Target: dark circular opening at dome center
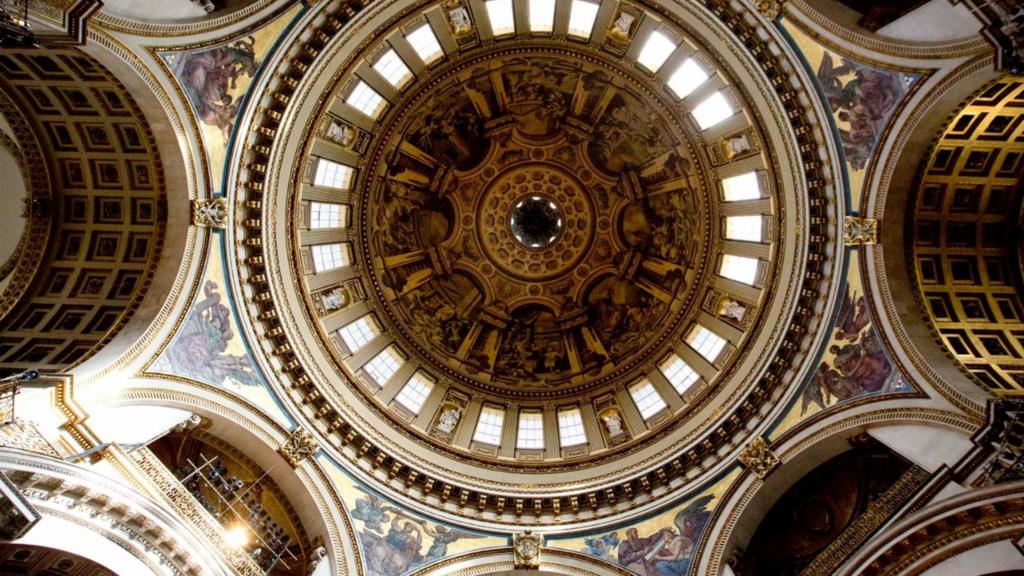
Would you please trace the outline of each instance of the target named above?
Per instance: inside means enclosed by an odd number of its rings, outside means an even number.
[[[542,248],[551,244],[556,240],[564,225],[564,220],[558,205],[550,199],[540,196],[531,196],[516,203],[512,208],[509,219],[510,228],[517,241],[530,248]]]

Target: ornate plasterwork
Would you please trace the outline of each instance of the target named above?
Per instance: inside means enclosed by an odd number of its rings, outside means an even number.
[[[798,308],[796,324],[774,326],[775,334],[786,340],[778,360],[747,401],[739,398],[726,403],[739,409],[736,413],[719,414],[718,429],[683,451],[680,458],[666,461],[663,453],[646,463],[624,468],[621,473],[637,474],[653,461],[660,463],[635,481],[611,483],[612,477],[602,477],[603,491],[588,493],[583,491],[555,498],[532,494],[509,498],[489,481],[484,485],[457,478],[464,475],[447,471],[439,475],[429,460],[406,451],[401,443],[368,430],[364,415],[334,411],[346,403],[330,390],[318,390],[314,378],[324,377],[318,369],[307,373],[302,347],[286,343],[297,319],[280,311],[268,297],[278,281],[267,273],[265,248],[279,245],[261,238],[263,225],[276,226],[278,215],[260,221],[268,197],[264,197],[265,177],[257,170],[248,172],[238,187],[246,227],[235,231],[242,282],[251,283],[260,303],[247,320],[273,336],[278,344],[266,351],[280,355],[281,372],[272,381],[280,384],[293,401],[308,405],[314,413],[322,415],[317,429],[346,460],[365,461],[393,478],[391,486],[405,495],[460,514],[478,515],[477,509],[499,511],[497,522],[511,522],[513,510],[533,511],[535,519],[561,517],[564,509],[576,514],[586,509],[590,519],[615,512],[607,503],[614,501],[620,510],[640,494],[647,494],[658,485],[684,486],[672,480],[698,474],[709,469],[707,458],[735,449],[717,450],[716,443],[726,442],[741,425],[757,419],[758,404],[781,392],[779,374],[789,362],[803,357],[800,342],[812,331],[807,330],[816,293],[830,285],[832,278],[821,273],[827,240],[833,233],[824,217],[830,201],[825,195],[826,183],[833,173],[820,159],[802,165],[811,170],[810,185],[812,234],[810,251],[816,255],[804,276],[792,278],[804,288],[787,292],[806,301],[792,304]],[[340,12],[325,21],[320,33],[311,34],[311,42],[293,65],[288,65],[280,72],[282,92],[267,98],[268,106],[251,119],[251,131],[244,147],[247,155],[235,165],[277,166],[273,145],[292,135],[294,126],[281,124],[306,73],[329,41],[350,16]],[[781,99],[788,111],[788,118],[798,138],[815,150],[826,138],[804,120],[808,112],[792,92]],[[789,75],[765,48],[755,52],[770,76],[778,80],[773,89],[787,91]],[[733,18],[730,7],[715,3],[710,10],[750,42],[760,42],[742,19]],[[650,433],[646,439],[652,443],[664,437]]]
[[[229,217],[226,198],[222,197],[216,197],[200,200],[194,200],[191,202],[192,212],[191,216],[193,224],[197,226],[222,229],[227,226]]]
[[[0,318],[4,317],[19,301],[29,288],[38,268],[44,262],[48,236],[52,225],[50,211],[52,195],[49,172],[43,150],[28,121],[18,105],[0,90],[0,116],[8,122],[14,134],[14,138],[2,133],[4,144],[21,162],[21,177],[25,179],[29,205],[27,209],[28,222],[15,254],[5,263],[2,278],[11,277],[0,293]]]
[[[183,385],[176,388],[165,385],[153,388],[129,388],[118,391],[117,395],[109,400],[115,405],[145,403],[178,408],[203,413],[204,419],[215,420],[221,425],[237,426],[252,434],[267,447],[274,450],[288,440],[289,433],[257,406],[221,388],[198,382],[177,378],[176,382]],[[306,459],[306,465],[295,468],[295,473],[316,504],[314,512],[318,520],[322,520],[326,531],[323,535],[329,544],[332,573],[354,573],[357,566],[361,566],[360,552],[357,546],[358,536],[349,517],[344,511],[345,507],[336,490],[334,482],[316,458]],[[315,522],[308,517],[299,515],[305,527],[315,526]]]
[[[999,540],[1017,540],[1024,532],[1024,500],[1021,496],[1021,482],[961,494],[942,500],[903,519],[877,534],[834,574],[838,576],[892,576],[909,573],[920,574],[968,549]]]
[[[6,474],[0,473],[0,538],[9,541],[17,540],[23,536],[40,520],[41,516],[20,492],[14,484],[7,478]]]
[[[129,486],[124,481],[133,482],[131,477],[115,480],[87,469],[50,458],[8,451],[0,453],[0,468],[28,500],[45,516],[51,515],[74,522],[103,535],[149,566],[164,565],[176,575],[193,576],[224,573],[228,566],[216,563],[206,547],[209,543],[199,538],[196,532],[186,526],[188,522]],[[262,576],[261,571],[252,576]]]
[[[761,437],[757,437],[745,447],[738,457],[739,462],[749,469],[760,479],[764,479],[781,464],[781,460],[772,450],[769,444]]]
[[[277,452],[294,468],[298,467],[303,461],[311,457],[320,449],[319,445],[313,437],[305,430],[301,428],[295,428]]]
[[[514,534],[513,539],[514,564],[516,569],[539,569],[541,558],[541,549],[543,546],[543,536],[527,530],[523,532]]]
[[[844,221],[844,242],[849,246],[859,246],[876,244],[878,240],[878,233],[879,221],[875,219],[865,218],[853,216],[847,216]]]
[[[226,537],[225,530],[160,461],[148,448],[140,448],[131,454],[131,460],[142,473],[140,481],[152,483],[158,493],[180,513],[184,519],[192,523],[240,576],[264,576],[263,570],[241,549],[231,545]],[[123,465],[128,460],[122,460]]]
[[[778,19],[782,12],[786,2],[786,0],[754,0],[754,4],[756,8],[763,16],[769,20],[774,20]]]

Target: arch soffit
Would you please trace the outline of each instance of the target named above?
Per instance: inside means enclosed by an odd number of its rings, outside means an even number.
[[[199,137],[197,132],[190,133],[186,127],[187,103],[177,102],[165,84],[170,79],[161,79],[138,55],[119,40],[90,28],[89,40],[82,49],[114,73],[137,103],[150,125],[163,169],[167,202],[167,220],[164,247],[150,289],[153,294],[160,294],[161,298],[147,298],[125,329],[99,353],[74,369],[79,385],[84,388],[103,376],[122,369],[148,356],[145,350],[162,340],[161,336],[173,334],[173,318],[180,318],[191,300],[205,261],[209,232],[191,225],[190,200],[205,195],[206,181],[202,164],[194,161],[202,151],[193,145]]]
[[[744,539],[749,539],[773,503],[804,475],[848,448],[848,440],[857,434],[875,428],[896,425],[907,425],[941,429],[967,438],[977,430],[975,422],[962,414],[944,409],[901,406],[898,400],[872,406],[859,412],[840,411],[811,426],[784,437],[772,450],[781,461],[780,467],[788,472],[784,475],[776,472],[761,480],[749,470],[744,470],[727,492],[717,510],[728,511],[712,520],[706,541],[712,544],[701,552],[697,563],[699,573],[719,574],[728,558],[727,554]]]
[[[959,108],[966,99],[995,76],[990,57],[986,54],[962,63],[957,67],[932,76],[893,122],[894,127],[879,144],[874,171],[866,180],[861,212],[866,217],[900,225],[880,226],[879,245],[865,247],[864,267],[870,296],[868,300],[874,314],[881,320],[882,333],[897,361],[912,379],[978,421],[982,421],[987,394],[970,380],[938,344],[921,318],[913,296],[915,289],[904,255],[905,235],[904,225],[908,200],[914,193],[913,182],[921,160],[921,141],[932,142],[950,120],[952,112]]]
[[[447,558],[412,573],[411,576],[502,576],[506,574],[516,574],[513,551],[510,547],[482,549]],[[543,547],[540,554],[540,565],[537,572],[530,570],[530,574],[577,576],[625,576],[633,574],[623,568],[584,554],[567,550]]]
[[[819,40],[844,53],[856,54],[860,57],[867,53],[892,66],[916,60],[921,65],[932,66],[944,60],[959,60],[993,52],[991,45],[979,34],[968,38],[935,42],[914,42],[881,36],[837,20],[812,0],[789,0],[783,7],[783,14]]]
[[[333,564],[331,573],[354,572],[359,560],[354,526],[327,470],[314,458],[304,459],[294,470],[286,464],[279,452],[289,437],[290,431],[243,399],[212,386],[196,383],[190,385],[162,380],[134,379],[130,385],[103,399],[103,405],[128,407],[141,405],[171,407],[191,411],[209,421],[207,432],[232,446],[267,471],[282,490],[293,498],[291,503],[310,537],[322,536]]]
[[[255,23],[259,23],[273,18],[294,4],[294,0],[256,0],[249,2],[246,6],[229,11],[221,15],[213,15],[195,20],[177,22],[173,21],[143,21],[101,11],[92,19],[92,25],[110,32],[140,37],[148,40],[169,41],[185,37],[190,39],[231,36]]]
[[[1000,484],[958,494],[923,508],[892,525],[873,538],[868,546],[864,546],[839,569],[837,576],[857,575],[874,576],[902,574],[920,574],[939,563],[967,550],[996,541],[1019,538],[1024,532],[1024,481]]]
[[[84,526],[129,547],[129,551],[145,562],[154,562],[137,547],[126,541],[141,542],[146,551],[155,551],[179,573],[194,574],[229,575],[232,571],[208,550],[208,543],[177,514],[123,483],[82,467],[24,451],[5,449],[0,451],[0,468],[42,514]],[[113,529],[122,530],[123,534],[115,533]],[[158,552],[170,548],[168,553]]]

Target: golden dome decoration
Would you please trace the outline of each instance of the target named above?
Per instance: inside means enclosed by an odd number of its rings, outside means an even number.
[[[267,91],[264,115],[253,119],[238,199],[248,214],[240,251],[242,279],[252,285],[251,318],[266,328],[268,347],[293,399],[306,404],[339,450],[364,455],[425,498],[437,497],[453,513],[525,514],[530,505],[536,522],[558,521],[562,502],[629,500],[650,489],[650,477],[671,487],[717,466],[736,432],[761,419],[783,372],[799,372],[813,301],[834,288],[823,266],[836,233],[823,217],[829,209],[826,135],[806,123],[792,92],[780,102],[742,45],[709,13],[693,5],[695,20],[641,6],[569,2],[548,17],[520,14],[509,0],[480,5],[445,2],[398,9],[390,4],[343,27],[343,15],[328,20],[276,87]]]

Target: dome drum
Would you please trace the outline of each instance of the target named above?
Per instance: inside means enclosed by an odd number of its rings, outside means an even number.
[[[257,276],[268,283],[277,315],[260,320],[287,339],[303,339],[285,362],[295,399],[328,416],[323,431],[347,444],[370,446],[380,464],[398,470],[422,491],[469,506],[473,497],[491,511],[493,486],[527,509],[534,503],[535,521],[559,515],[561,496],[598,489],[597,505],[616,493],[631,497],[673,477],[691,477],[717,443],[760,418],[758,404],[769,399],[779,374],[801,357],[802,326],[817,319],[795,302],[831,288],[830,276],[804,254],[824,251],[836,232],[826,225],[822,163],[807,167],[819,174],[805,183],[785,176],[778,166],[801,161],[787,136],[804,117],[774,109],[774,87],[738,84],[731,74],[759,78],[742,60],[707,47],[705,33],[722,40],[729,37],[703,12],[695,30],[644,7],[642,35],[664,30],[674,46],[668,59],[654,63],[640,42],[626,49],[626,63],[614,57],[612,27],[583,39],[514,32],[478,42],[456,33],[439,4],[387,23],[354,52],[339,51],[337,41],[326,46],[320,62],[338,62],[336,75],[315,85],[324,94],[314,111],[296,106],[313,94],[304,84],[275,115],[254,118],[253,144],[263,140],[260,130],[306,115],[305,144],[289,131],[289,145],[274,141],[267,165],[283,160],[275,174],[249,176],[275,183],[262,197],[261,245],[297,248],[261,250]],[[332,203],[348,216],[327,228],[275,214],[311,214]],[[541,234],[524,243],[513,223],[533,207]],[[300,281],[304,294],[286,296],[278,277]],[[793,139],[826,142],[815,129],[800,128]],[[569,471],[579,480],[555,489],[555,477]],[[687,85],[672,73],[697,66]],[[291,177],[293,194],[278,197],[276,189]],[[413,454],[426,449],[440,459],[430,464]],[[279,155],[284,149],[302,151],[294,163]],[[471,34],[487,35],[483,25],[470,24]],[[665,463],[666,450],[679,455]]]

